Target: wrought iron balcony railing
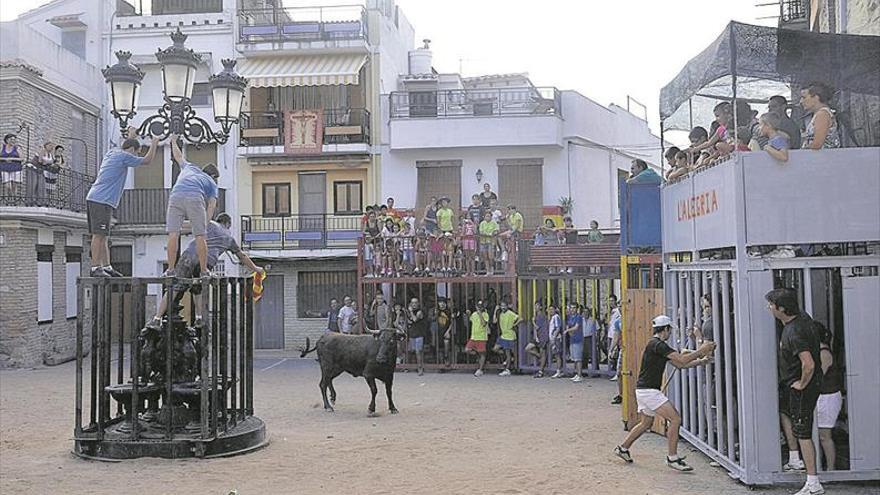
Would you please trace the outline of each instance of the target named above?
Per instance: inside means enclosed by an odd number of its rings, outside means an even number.
[[[164,225],[166,220],[166,213],[170,189],[160,188],[137,188],[125,190],[116,213],[118,225]],[[223,212],[225,208],[225,189],[219,189],[217,206],[215,212]]]
[[[562,115],[562,105],[560,92],[554,87],[525,87],[517,88],[465,89],[459,90],[392,92],[390,96],[391,118],[434,118],[545,115]]]
[[[46,174],[45,170],[26,165],[22,171],[8,175],[10,180],[0,186],[0,206],[33,207],[45,207],[85,213],[86,209],[86,196],[95,178],[69,169],[61,169],[55,174],[54,181],[51,174]],[[4,173],[4,179],[8,176]]]
[[[367,109],[343,108],[339,109],[324,109],[324,131],[323,144],[329,144],[370,143],[370,113]],[[284,112],[276,111],[274,112],[243,112],[240,124],[240,146],[261,146],[284,145]]]
[[[368,39],[365,12],[363,6],[329,6],[323,7],[248,9],[238,10],[239,24],[239,42],[244,43],[277,42],[292,41],[297,42],[310,41],[326,41]]]
[[[242,245],[247,249],[311,249],[334,248],[355,248],[361,236],[361,215],[340,216],[329,214],[293,214],[286,216],[270,217],[250,215],[241,216]]]

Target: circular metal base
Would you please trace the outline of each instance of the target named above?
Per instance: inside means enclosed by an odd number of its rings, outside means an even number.
[[[231,456],[245,453],[259,449],[267,445],[269,441],[264,421],[253,416],[246,419],[224,433],[218,432],[216,439],[206,440],[199,439],[197,434],[187,434],[175,433],[173,440],[141,438],[133,442],[128,435],[106,435],[103,440],[84,438],[76,439],[73,452],[77,456],[91,460],[114,461],[144,457],[174,458],[209,458]]]

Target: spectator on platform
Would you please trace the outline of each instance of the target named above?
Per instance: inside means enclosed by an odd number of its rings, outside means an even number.
[[[558,239],[556,231],[556,226],[554,221],[550,218],[546,218],[543,223],[536,231],[536,236],[539,232],[543,238],[543,244],[535,244],[538,245],[559,244]]]
[[[382,270],[381,274],[388,277],[400,275],[397,271],[399,264],[399,255],[398,234],[395,230],[396,225],[393,219],[386,218],[381,234],[382,262]]]
[[[35,206],[45,206],[46,194],[45,171],[54,163],[54,143],[46,140],[41,151],[34,155],[29,165],[26,165],[26,180],[27,198],[32,201]]]
[[[584,349],[584,336],[583,323],[578,304],[574,303],[570,303],[566,320],[566,327],[565,332],[568,336],[569,340],[570,357],[575,365],[575,373],[571,380],[574,382],[581,382],[583,379],[582,372],[582,368]]]
[[[604,241],[604,236],[599,229],[598,221],[592,220],[590,223],[590,228],[586,235],[586,239],[588,244],[596,243],[600,243]]]
[[[781,120],[778,115],[770,113],[766,113],[761,116],[761,134],[769,140],[764,148],[767,153],[778,161],[787,162],[789,156],[788,152],[790,144],[789,137],[780,130]]]
[[[661,177],[652,169],[648,165],[644,160],[636,159],[632,161],[630,172],[630,177],[627,182],[632,183],[660,184],[662,181]]]
[[[363,226],[364,254],[365,267],[368,271],[367,276],[377,276],[378,272],[378,267],[382,266],[381,233],[382,226],[379,223],[376,210],[372,208],[368,208],[367,219]]]
[[[803,134],[803,148],[814,150],[826,148],[838,148],[842,146],[837,120],[834,111],[830,108],[829,103],[833,95],[833,91],[827,84],[815,82],[810,84],[801,91],[801,104],[805,111],[813,115]]]
[[[489,315],[485,308],[483,300],[477,300],[475,310],[469,315],[470,335],[465,347],[465,352],[470,355],[478,355],[479,359],[478,369],[475,371],[474,376],[479,377],[483,375],[485,366],[487,346],[489,322]]]
[[[22,171],[24,159],[21,156],[20,151],[17,145],[17,136],[11,133],[4,135],[2,148],[0,146],[0,181],[2,181],[2,194],[5,196],[17,196],[22,183]]]
[[[206,232],[207,222],[213,218],[218,196],[218,185],[219,171],[214,164],[208,164],[202,167],[186,160],[178,144],[176,135],[172,135],[171,149],[173,158],[181,167],[181,171],[174,186],[169,194],[166,219],[166,231],[168,235],[167,254],[168,269],[165,275],[173,277],[177,259],[177,252],[180,233],[185,218],[189,220],[192,234],[195,238],[202,277],[211,275],[207,267],[207,255]]]
[[[524,220],[522,214],[518,211],[516,206],[512,204],[507,206],[507,219],[508,227],[507,236],[515,240],[521,237],[524,227]]]
[[[800,126],[792,119],[788,115],[787,110],[789,107],[788,100],[783,96],[777,95],[770,98],[768,102],[768,112],[776,115],[780,117],[780,131],[788,135],[790,139],[790,149],[801,149],[802,134]],[[767,139],[762,136],[758,139],[759,149],[763,149],[763,146],[767,144]]]
[[[826,470],[832,471],[836,469],[836,448],[832,434],[843,404],[842,394],[844,379],[842,368],[837,364],[831,347],[832,335],[825,326],[818,322],[814,321],[820,340],[820,359],[823,377],[820,389],[820,393],[817,403],[817,423],[820,442],[826,463]]]
[[[387,213],[391,218],[392,216],[395,220],[399,220],[401,216],[399,211],[394,207],[395,201],[393,197],[388,197],[386,203]]]
[[[402,255],[401,266],[404,273],[409,274],[413,272],[413,269],[416,263],[415,257],[414,240],[415,232],[412,226],[409,222],[403,222],[403,226],[398,238]]]
[[[510,309],[507,301],[502,301],[496,309],[493,317],[494,322],[499,326],[500,334],[492,351],[498,354],[502,354],[504,358],[504,368],[499,374],[499,376],[510,376],[514,363],[517,339],[517,326],[520,321],[519,315]]]
[[[496,241],[499,231],[498,223],[494,221],[490,211],[485,211],[483,220],[480,224],[478,229],[480,241],[480,254],[481,258],[484,262],[486,271],[488,275],[494,275],[495,263],[495,255]]]
[[[573,224],[572,217],[567,214],[563,219],[563,225],[557,231],[563,243],[567,245],[575,245],[578,241],[578,232],[576,228]]]
[[[464,257],[464,270],[467,275],[475,275],[475,268],[477,252],[477,226],[468,215],[466,215],[460,228],[460,242]]]
[[[677,146],[673,146],[666,150],[664,156],[667,161],[668,166],[669,165],[670,169],[674,169],[676,166],[676,158],[677,154],[681,151]]]
[[[488,182],[483,184],[483,190],[480,194],[481,203],[484,209],[492,206],[492,201],[497,201],[498,197],[496,193],[491,190],[491,186]]]
[[[715,122],[717,125],[709,137],[707,141],[691,147],[691,151],[700,151],[704,149],[715,149],[717,144],[727,142],[730,138],[728,131],[733,122],[733,116],[730,102],[725,101],[716,105],[713,110],[715,117]]]
[[[436,326],[437,343],[442,342],[442,353],[441,360],[447,366],[451,366],[452,344],[452,322],[455,316],[446,298],[442,297],[437,300],[438,308],[432,312],[432,326]]]
[[[430,240],[425,228],[420,228],[417,233],[414,243],[414,247],[416,256],[416,265],[413,273],[417,276],[427,276],[430,271],[431,258],[430,257]]]
[[[543,302],[539,300],[535,303],[534,310],[534,315],[532,321],[532,331],[530,335],[530,341],[525,348],[525,352],[532,355],[538,360],[540,368],[534,375],[535,378],[542,378],[547,364],[549,337],[549,321],[543,306]]]
[[[482,216],[483,208],[479,194],[474,194],[471,198],[472,202],[467,209],[467,216],[475,225],[479,225],[482,220]]]
[[[353,302],[350,296],[346,295],[343,299],[343,306],[339,309],[337,320],[339,325],[340,333],[349,334],[355,333],[354,324],[354,319],[356,315],[356,311],[353,307]]]
[[[447,233],[452,234],[455,229],[455,222],[456,216],[450,205],[451,201],[449,197],[443,197],[438,201],[436,216],[438,227],[441,233],[445,235]]]
[[[136,155],[140,148],[134,128],[129,128],[128,138],[123,141],[121,148],[110,149],[104,156],[96,178],[86,197],[89,231],[92,236],[90,250],[92,267],[89,275],[93,277],[123,276],[110,265],[108,238],[110,233],[111,219],[120,202],[129,168],[151,163],[159,141],[158,138],[153,138],[147,153],[142,157]]]
[[[339,316],[339,304],[337,298],[332,298],[329,303],[327,331],[335,333],[340,333],[339,322],[338,318]]]
[[[58,176],[61,170],[65,168],[64,147],[60,145],[56,145],[53,150],[52,163],[46,166],[43,173],[47,198],[51,199],[55,195],[56,187],[57,189]]]
[[[429,203],[426,206],[423,213],[421,223],[421,227],[425,229],[428,234],[434,234],[438,229],[437,219],[438,201],[436,197],[432,196]]]
[[[679,151],[676,155],[674,164],[667,176],[667,180],[670,181],[687,176],[690,170],[688,155],[685,151]]]
[[[742,126],[737,129],[737,131],[735,151],[742,152],[747,152],[751,151],[749,144],[751,142],[753,133],[751,126]]]

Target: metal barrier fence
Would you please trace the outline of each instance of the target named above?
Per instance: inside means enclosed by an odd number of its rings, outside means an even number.
[[[77,283],[78,306],[76,342],[75,454],[85,457],[108,458],[214,456],[250,450],[265,444],[265,426],[253,413],[253,297],[250,278],[183,279],[157,278],[80,278]],[[160,285],[165,289],[169,306],[168,315],[157,328],[145,327],[147,290],[149,285]],[[179,304],[186,291],[201,293],[182,308]],[[135,329],[127,339],[123,333],[124,319],[129,319]],[[90,329],[84,328],[85,314],[90,313]],[[191,325],[193,315],[203,316]]]
[[[391,118],[429,118],[501,116],[520,116],[562,115],[562,101],[560,92],[555,87],[511,87],[505,88],[471,89],[432,91],[392,92],[390,96]]]
[[[26,166],[23,170],[9,175],[10,180],[0,186],[0,206],[42,207],[46,207],[78,212],[86,212],[86,196],[95,178],[91,176],[67,169],[61,169],[53,175],[47,176],[44,170],[31,166]]]

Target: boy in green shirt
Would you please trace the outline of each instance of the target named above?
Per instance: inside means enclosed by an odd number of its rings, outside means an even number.
[[[499,376],[511,376],[510,368],[513,367],[513,360],[517,337],[516,332],[516,327],[519,323],[520,319],[518,314],[509,309],[507,302],[502,301],[494,316],[495,321],[499,326],[500,330],[500,334],[492,351],[505,356],[505,368],[499,374]]]
[[[450,206],[450,200],[447,196],[440,199],[440,207],[436,214],[437,224],[442,233],[452,233],[454,229],[454,213]]]
[[[495,259],[495,244],[499,229],[498,223],[493,220],[491,212],[487,211],[483,216],[484,220],[479,224],[480,253],[484,260],[486,270],[488,275],[494,275]]]
[[[488,339],[488,332],[489,316],[481,299],[476,302],[476,310],[470,314],[469,318],[470,326],[470,337],[465,346],[465,352],[471,355],[479,355],[479,368],[475,371],[474,376],[479,377],[483,375],[483,369],[485,365],[486,357],[486,343]]]

